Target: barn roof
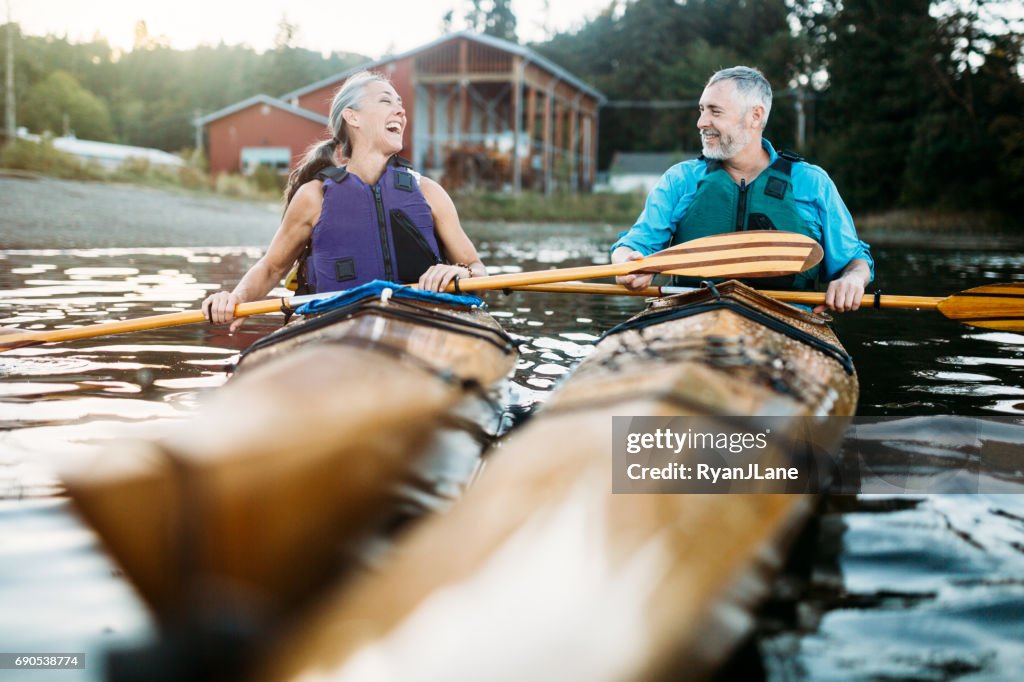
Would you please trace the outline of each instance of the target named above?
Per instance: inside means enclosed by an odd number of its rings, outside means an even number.
[[[328,118],[312,111],[294,106],[283,100],[263,94],[258,94],[203,116],[197,120],[197,125],[204,125],[238,112],[257,104],[265,104],[282,110],[288,113],[299,116],[324,125],[328,125]]]
[[[613,156],[608,172],[613,175],[622,174],[662,174],[672,166],[682,161],[697,158],[698,153],[670,152],[626,152],[616,151]]]
[[[365,70],[371,70],[392,62],[407,58],[457,39],[466,39],[520,56],[526,61],[537,65],[564,81],[597,99],[601,104],[607,100],[602,93],[551,61],[529,48],[495,37],[467,31],[461,31],[443,36],[431,42],[408,51],[356,66],[282,95],[279,99],[290,100],[343,81],[354,73]]]

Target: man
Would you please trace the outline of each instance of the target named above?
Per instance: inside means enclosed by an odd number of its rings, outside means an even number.
[[[666,247],[703,236],[743,229],[776,229],[804,233],[822,244],[825,255],[820,268],[798,276],[787,284],[793,288],[813,288],[816,278],[828,281],[825,304],[815,308],[815,312],[857,310],[866,287],[873,277],[873,264],[868,245],[858,239],[851,216],[829,176],[822,169],[787,153],[779,155],[762,135],[770,113],[772,98],[771,86],[760,71],[751,67],[737,66],[714,73],[700,98],[698,126],[701,133],[703,152],[701,158],[680,163],[668,170],[648,197],[643,211],[632,228],[612,246],[612,262],[617,263],[638,259]],[[653,276],[647,273],[617,277],[618,282],[634,290],[649,286]]]

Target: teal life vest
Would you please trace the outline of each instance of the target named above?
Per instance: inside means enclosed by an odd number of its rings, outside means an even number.
[[[696,194],[683,219],[676,225],[672,241],[673,245],[702,237],[734,231],[751,230],[784,230],[816,238],[815,234],[799,214],[793,194],[791,176],[792,165],[803,160],[790,152],[780,152],[776,160],[748,185],[742,182],[738,186],[718,160],[707,160],[707,173],[698,183]],[[774,278],[760,278],[750,283],[760,288],[813,290],[818,279],[819,265],[794,276]],[[697,286],[701,280],[697,278],[675,277],[672,282],[679,286]]]

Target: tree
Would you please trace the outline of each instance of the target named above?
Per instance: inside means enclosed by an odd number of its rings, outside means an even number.
[[[93,115],[68,114],[69,124],[80,137],[98,138],[174,151],[191,146],[195,137],[192,122],[196,111],[208,113],[261,92],[276,96],[370,60],[366,56],[337,52],[326,56],[294,46],[296,29],[284,19],[278,27],[277,48],[261,55],[248,46],[231,45],[203,46],[185,51],[171,49],[160,39],[153,39],[144,23],[136,24],[136,49],[122,54],[113,50],[102,36],[81,45],[69,43],[65,38],[22,35],[15,43],[15,88],[23,113],[33,115],[19,120],[34,130],[45,127],[59,133],[64,129],[63,113],[53,113],[53,109],[63,109],[55,92],[28,100],[29,90],[87,92],[92,99]],[[59,71],[65,74],[46,86],[40,85]],[[6,31],[0,31],[0,48],[5,44]],[[92,130],[89,121],[99,121],[99,130]]]
[[[467,28],[472,31],[489,35],[513,42],[519,42],[516,33],[517,21],[511,6],[511,0],[489,0],[485,5],[484,0],[471,0],[465,12],[463,18]],[[451,12],[445,15],[444,24],[451,28]]]
[[[559,34],[547,42],[536,46],[538,51],[600,89],[610,100],[670,101],[684,103],[671,109],[634,108],[630,109],[610,108],[603,109],[599,145],[599,165],[606,166],[615,150],[648,151],[662,150],[693,151],[701,149],[696,126],[698,100],[708,77],[722,67],[745,64],[761,68],[776,89],[785,90],[796,74],[799,61],[798,42],[790,33],[785,0],[769,0],[753,3],[742,0],[690,0],[683,4],[672,0],[636,0],[630,3],[610,2],[606,10],[575,33]],[[792,146],[795,125],[792,107],[780,100],[771,113],[768,132],[773,142],[784,147]]]
[[[65,125],[80,138],[93,140],[108,141],[113,139],[110,114],[106,104],[92,93],[82,87],[74,77],[63,71],[56,71],[29,89],[19,108],[19,118],[29,129],[40,132],[49,131],[55,133],[65,133]]]
[[[1022,36],[993,21],[981,19],[987,4],[982,2],[939,16],[933,42],[932,77],[933,97],[919,119],[908,158],[903,200],[912,205],[930,204],[958,208],[986,206],[1017,213],[1024,208],[1024,126],[1020,114],[1024,107],[1024,82],[1021,78]]]
[[[293,46],[298,32],[298,26],[289,22],[283,15],[278,24],[274,50],[266,53],[262,60],[264,68],[260,84],[261,91],[274,94],[279,94],[292,90],[306,82],[302,80],[306,71],[306,51]]]
[[[1024,149],[1024,126],[1019,115],[1024,105],[1021,35],[993,18],[989,12],[1000,0],[981,0],[937,6],[926,0],[900,0],[892,2],[869,0],[839,0],[816,4],[819,10],[807,13],[808,5],[797,5],[808,37],[806,73],[827,70],[828,86],[821,92],[816,149],[853,210],[882,210],[898,206],[967,209],[985,207],[1019,210],[1024,202],[1024,165],[1019,160]]]
[[[518,38],[516,33],[517,23],[516,17],[511,8],[511,0],[492,0],[491,7],[485,16],[485,22],[484,33],[512,42],[518,42]]]
[[[819,107],[818,133],[812,147],[822,166],[827,167],[849,206],[856,210],[880,210],[895,206],[900,200],[907,162],[919,117],[935,95],[930,86],[934,81],[930,43],[935,31],[935,20],[929,15],[930,0],[825,0],[821,10],[806,17],[805,26],[816,41],[813,69],[827,69],[828,83]]]

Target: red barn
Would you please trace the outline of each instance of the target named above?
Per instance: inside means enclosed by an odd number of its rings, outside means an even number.
[[[307,146],[323,135],[327,124],[327,117],[312,111],[295,107],[281,100],[264,95],[257,95],[213,113],[199,120],[199,124],[206,127],[208,146],[207,151],[211,173],[235,172],[250,173],[259,165],[268,165],[286,173],[298,155],[302,154]]]
[[[460,31],[410,51],[357,67],[275,98],[259,95],[201,118],[199,124],[206,126],[211,173],[247,172],[259,164],[293,168],[309,145],[328,136],[326,117],[335,91],[351,74],[365,69],[387,75],[404,102],[409,117],[403,153],[421,170],[451,188],[474,186],[493,189],[590,190],[596,175],[598,108],[605,100],[601,93],[530,49],[489,36]]]

